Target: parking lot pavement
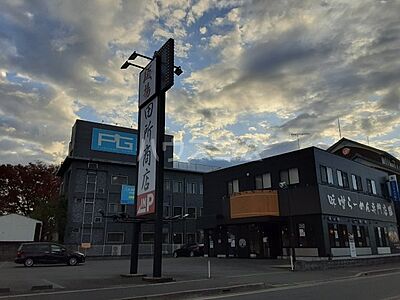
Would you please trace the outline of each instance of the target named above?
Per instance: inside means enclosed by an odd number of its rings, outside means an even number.
[[[256,282],[263,282],[270,285],[296,284],[296,283],[319,280],[326,280],[339,277],[353,276],[364,270],[370,270],[371,267],[350,268],[325,271],[292,272],[287,268],[281,268],[277,266],[287,263],[277,260],[225,259],[196,257],[197,258],[163,258],[163,276],[172,277],[176,281],[175,285],[165,285],[165,288],[172,290],[183,284],[188,288],[200,286],[215,286]],[[144,289],[148,285],[139,278],[123,278],[119,275],[129,273],[130,261],[125,259],[109,260],[89,260],[85,264],[74,267],[59,265],[45,265],[28,268],[8,262],[1,265],[0,270],[0,288],[10,288],[13,293],[28,293],[33,286],[44,286],[52,285],[55,290],[67,291],[72,290],[87,290],[100,288],[125,287],[141,287],[142,293],[147,293]],[[152,259],[140,259],[139,264],[139,272],[151,275],[152,269]],[[211,264],[211,280],[207,280],[208,272],[208,260]],[[396,266],[375,266],[374,268],[400,267],[400,263]],[[158,286],[158,290],[162,291],[162,286]]]

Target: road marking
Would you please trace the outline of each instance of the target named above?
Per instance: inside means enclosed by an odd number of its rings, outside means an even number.
[[[146,287],[150,286],[150,284],[139,284],[141,285],[136,285],[116,286],[100,288],[86,289],[75,290],[65,291],[59,291],[51,292],[37,293],[23,294],[4,296],[0,296],[0,299],[5,299],[23,297],[33,297],[43,295],[48,295],[69,294],[87,292],[94,292],[102,290],[111,290],[126,289],[139,287]],[[190,280],[175,282],[159,283],[151,284],[152,287],[153,286],[174,284],[181,283],[195,282],[202,281],[208,281],[211,279],[193,279],[195,280]]]
[[[53,286],[53,288],[65,289],[65,287],[53,282],[46,279],[42,279],[43,282],[44,280],[44,282]]]
[[[242,275],[238,275],[223,277],[226,278],[233,278],[244,277],[248,277],[260,275],[264,275],[277,274],[281,274],[288,273],[289,271],[289,270],[287,271],[272,272],[258,273],[248,274]]]
[[[381,299],[382,300],[399,300],[400,298],[400,296],[398,295],[394,296]]]

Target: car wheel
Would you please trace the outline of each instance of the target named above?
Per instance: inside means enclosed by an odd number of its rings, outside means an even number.
[[[25,259],[24,263],[25,267],[32,267],[34,264],[34,262],[32,258],[29,258]]]
[[[173,255],[173,257],[177,258],[178,257],[178,253],[176,252],[174,252]]]
[[[71,257],[70,259],[69,257],[68,264],[69,266],[73,266],[77,265],[78,262],[76,257]]]
[[[195,255],[195,254],[192,250],[189,254],[190,257],[194,257]]]

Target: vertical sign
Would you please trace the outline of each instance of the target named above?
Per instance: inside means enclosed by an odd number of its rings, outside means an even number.
[[[140,130],[139,134],[140,144],[140,149],[138,163],[138,174],[137,197],[137,208],[136,215],[139,216],[151,214],[155,213],[156,201],[155,197],[156,183],[156,175],[157,153],[156,149],[157,139],[157,125],[158,120],[157,115],[157,107],[158,103],[157,98],[155,98],[140,108]]]
[[[399,201],[400,199],[399,191],[398,186],[396,175],[390,175],[389,178],[389,183],[390,187],[389,192],[390,190],[390,195],[393,199],[395,201]]]
[[[127,185],[122,185],[121,188],[121,204],[124,205],[134,205],[135,201],[135,186]]]
[[[354,235],[350,233],[349,233],[348,237],[349,241],[350,253],[351,257],[356,257],[357,255],[356,251]]]
[[[154,59],[140,72],[139,79],[139,107],[140,107],[148,100],[155,95],[156,91],[156,59]]]

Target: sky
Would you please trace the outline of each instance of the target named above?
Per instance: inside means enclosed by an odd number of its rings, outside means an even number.
[[[121,70],[120,66],[134,50],[150,56],[169,38],[175,38],[175,64],[181,66],[185,73],[175,79],[175,85],[167,92],[166,131],[175,137],[175,160],[209,164],[244,161],[298,149],[297,133],[306,133],[299,137],[300,147],[317,146],[325,149],[339,139],[338,119],[342,136],[382,149],[400,158],[400,0],[305,1],[183,0],[79,1],[43,0],[39,1],[1,0],[0,5],[0,163],[26,163],[40,160],[49,163],[59,163],[66,157],[72,126],[77,118],[129,127],[137,127],[138,69]]]

